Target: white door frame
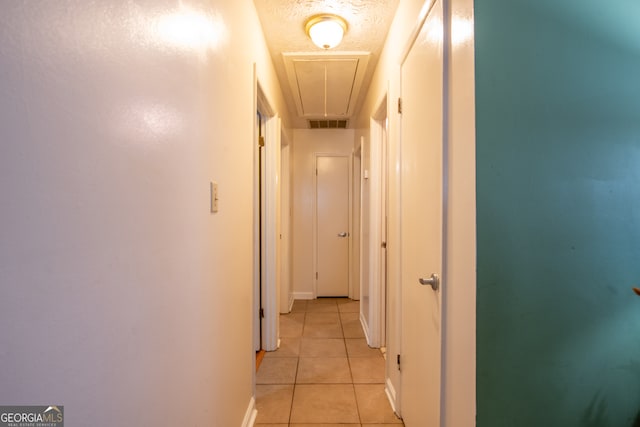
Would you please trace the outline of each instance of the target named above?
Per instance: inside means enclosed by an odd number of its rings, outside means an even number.
[[[353,195],[352,176],[353,154],[315,152],[314,157],[314,166],[317,170],[318,157],[342,157],[347,158],[349,168],[348,175],[349,179],[348,186],[349,197],[348,202],[348,250],[347,252],[350,258],[352,251],[352,203]],[[317,288],[317,279],[314,273],[318,271],[318,254],[317,247],[318,243],[317,228],[318,221],[317,214],[317,172],[314,176],[313,220],[313,270],[314,274],[313,279],[313,298],[317,298],[318,293]],[[348,283],[348,295],[351,299],[354,294],[354,285],[351,280],[350,273],[347,277]]]
[[[381,347],[385,341],[385,328],[386,282],[382,276],[382,260],[384,253],[382,246],[382,228],[385,222],[383,216],[383,206],[386,202],[386,197],[383,193],[386,165],[382,165],[388,156],[383,152],[387,146],[385,139],[386,134],[387,99],[386,94],[379,104],[378,113],[370,121],[371,144],[370,148],[369,197],[369,224],[370,244],[368,249],[369,267],[369,319],[367,337],[369,346],[377,348]]]
[[[364,136],[361,136],[359,146],[361,159],[360,184],[360,193],[359,248],[360,260],[359,258],[360,298],[360,304],[359,315],[361,324],[366,337],[368,329],[368,311],[365,315],[365,308],[369,303],[368,289],[370,280],[369,271],[369,245],[370,239],[368,234],[369,214],[370,207],[369,198],[369,170],[367,169],[369,160],[368,147]]]
[[[352,153],[352,178],[353,196],[351,205],[352,207],[352,213],[351,254],[352,258],[350,263],[352,290],[350,297],[355,300],[360,300],[362,281],[362,247],[361,243],[362,229],[362,163],[362,142],[360,142]]]
[[[280,188],[281,208],[280,221],[281,229],[279,238],[281,247],[281,268],[280,287],[278,292],[279,298],[279,309],[280,313],[287,313],[291,311],[294,300],[291,284],[292,280],[291,257],[292,240],[291,225],[291,145],[288,141],[286,134],[281,131],[281,158],[280,165],[281,175]]]
[[[260,272],[260,238],[257,225],[260,207],[259,192],[258,162],[260,162],[258,131],[254,136],[254,201],[254,256],[254,341],[260,337],[260,330],[256,330],[261,325],[258,312],[260,297],[258,291],[260,287],[260,277],[262,273],[262,307],[264,311],[264,316],[262,322],[262,341],[259,346],[266,351],[275,351],[278,346],[278,326],[279,320],[278,297],[278,283],[280,272],[280,247],[279,243],[280,225],[280,157],[281,125],[279,117],[275,113],[261,88],[256,76],[254,66],[255,111],[260,113],[265,119],[265,209],[263,213],[265,217],[264,243],[265,253],[262,260],[264,270]]]
[[[266,199],[265,220],[266,228],[265,281],[263,281],[262,297],[264,313],[263,330],[263,348],[267,351],[275,351],[278,347],[278,335],[279,311],[278,291],[281,268],[280,267],[280,215],[281,211],[280,194],[280,163],[281,151],[280,147],[281,131],[281,120],[276,114],[267,119],[266,126],[265,146],[266,152]]]
[[[254,132],[252,144],[253,146],[253,169],[254,173],[253,182],[253,271],[253,305],[252,309],[253,335],[253,347],[254,351],[258,351],[262,348],[261,337],[261,324],[259,315],[260,303],[260,250],[261,252],[259,235],[260,231],[260,216],[261,202],[259,194],[260,179],[259,172],[260,153],[258,148],[259,130],[259,122],[257,116],[257,103],[253,111],[253,126]],[[254,90],[257,90],[256,82],[254,79]],[[255,76],[255,66],[254,68],[254,78]]]

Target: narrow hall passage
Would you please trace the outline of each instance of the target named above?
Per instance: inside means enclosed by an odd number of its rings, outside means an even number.
[[[276,351],[267,353],[261,363],[257,373],[256,393],[258,414],[256,426],[266,427],[345,426],[355,427],[362,426],[403,426],[402,422],[393,412],[384,391],[385,359],[380,350],[368,347],[359,319],[359,302],[344,298],[323,298],[314,300],[296,300],[291,313],[280,316],[280,348]]]

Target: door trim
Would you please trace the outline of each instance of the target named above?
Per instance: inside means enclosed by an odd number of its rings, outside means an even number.
[[[376,113],[370,120],[370,142],[369,209],[369,226],[370,244],[367,252],[369,271],[369,283],[364,285],[369,285],[369,313],[366,317],[369,321],[367,325],[366,336],[370,347],[379,348],[385,344],[386,330],[386,279],[382,273],[382,258],[385,250],[382,246],[383,236],[382,229],[385,225],[385,218],[383,218],[383,208],[388,211],[388,180],[386,176],[389,168],[382,162],[388,162],[388,143],[385,126],[388,115],[387,94],[385,93],[377,108]]]
[[[266,265],[262,293],[262,297],[264,313],[263,328],[263,348],[267,351],[275,351],[278,347],[278,325],[279,321],[278,286],[281,270],[280,265],[281,257],[279,240],[280,230],[280,213],[281,209],[280,196],[280,163],[281,151],[280,147],[281,133],[281,121],[277,114],[267,118],[266,125],[265,148],[266,185],[265,210],[265,223],[266,227],[265,234],[266,239],[265,246],[266,250],[265,259]]]
[[[258,80],[254,63],[254,114],[259,111],[265,120],[265,169],[266,173],[265,192],[265,233],[264,231],[266,253],[263,259],[263,271],[260,271],[260,260],[259,211],[261,207],[261,200],[259,200],[260,182],[258,174],[258,162],[260,162],[260,153],[258,141],[258,132],[254,130],[253,146],[254,164],[254,306],[253,314],[254,334],[254,347],[259,344],[261,348],[267,351],[277,350],[279,317],[277,287],[280,265],[278,240],[280,203],[279,196],[280,130],[281,126],[280,119],[271,106]],[[259,313],[260,297],[264,313],[261,332]],[[261,275],[264,275],[261,293],[259,292]],[[263,333],[260,341],[260,332]]]
[[[316,152],[314,155],[314,167],[317,171],[318,157],[342,157],[347,159],[348,165],[348,228],[349,237],[352,235],[352,207],[353,189],[352,185],[353,163],[353,154],[331,153]],[[313,203],[313,269],[312,273],[313,293],[313,299],[317,298],[318,294],[317,285],[317,280],[315,274],[318,270],[318,252],[317,248],[318,242],[317,227],[318,223],[317,212],[317,172],[313,177],[314,192]],[[350,273],[347,275],[348,285],[348,297],[353,299],[354,291]],[[348,249],[347,254],[351,258],[352,248],[352,237],[348,238]]]
[[[351,256],[350,269],[352,288],[352,295],[349,297],[355,300],[360,300],[362,292],[362,180],[362,141],[364,137],[362,137],[353,151],[352,156],[352,181],[353,195],[351,204],[352,208],[352,223]]]
[[[405,46],[399,59],[398,63],[401,67],[407,58],[425,23],[431,11],[435,5],[436,0],[426,0],[423,5],[420,11],[418,16],[418,20],[413,29],[405,44]],[[443,6],[446,1],[447,0],[443,0]],[[447,44],[443,44],[443,48],[444,46]]]
[[[281,144],[280,149],[281,153],[280,166],[281,179],[280,182],[280,202],[281,209],[279,222],[281,227],[279,239],[281,248],[281,252],[280,262],[281,266],[280,287],[278,293],[280,313],[290,313],[294,301],[292,289],[292,277],[291,258],[292,240],[291,225],[292,221],[291,214],[292,210],[291,185],[291,145],[284,130],[281,130]]]

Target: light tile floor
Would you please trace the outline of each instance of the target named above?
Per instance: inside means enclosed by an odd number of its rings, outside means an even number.
[[[385,361],[380,350],[368,348],[359,320],[359,302],[343,298],[324,298],[310,301],[296,300],[290,314],[280,316],[280,328],[281,344],[278,350],[266,354],[257,373],[256,386],[258,416],[256,427],[396,427],[404,425],[393,413],[384,391]]]

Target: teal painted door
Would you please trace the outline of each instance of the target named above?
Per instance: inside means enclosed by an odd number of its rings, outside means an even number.
[[[640,2],[615,0],[605,2],[568,0],[476,0],[477,204],[478,281],[477,314],[477,425],[481,427],[604,427],[637,425],[640,408],[640,299],[630,289],[640,283]]]

